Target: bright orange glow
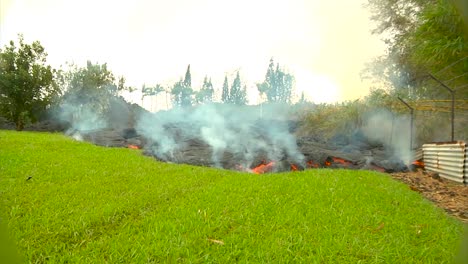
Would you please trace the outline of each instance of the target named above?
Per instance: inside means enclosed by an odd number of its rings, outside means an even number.
[[[140,149],[140,147],[138,146],[129,144],[127,147],[131,149]]]
[[[425,166],[423,161],[417,160],[415,161],[413,161],[412,164],[419,167],[424,167]]]
[[[330,166],[331,164],[331,162],[329,161],[325,161],[325,166]]]
[[[295,164],[291,164],[291,171],[298,171],[298,168]]]
[[[343,165],[348,166],[352,165],[352,162],[349,161],[341,158],[333,157],[332,158],[334,163],[339,163]]]
[[[308,168],[319,168],[319,164],[313,161],[314,160],[310,160],[306,163]]]
[[[276,163],[272,161],[268,163],[267,164],[263,163],[256,167],[252,169],[252,172],[256,174],[261,174],[265,173],[270,172],[272,171],[275,164]]]

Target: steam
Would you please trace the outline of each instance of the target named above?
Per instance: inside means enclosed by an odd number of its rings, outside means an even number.
[[[249,168],[259,154],[266,156],[269,160],[278,161],[291,156],[296,162],[301,163],[305,160],[303,156],[298,150],[295,138],[289,131],[289,127],[287,123],[287,107],[278,105],[256,106],[237,106],[222,104],[206,104],[192,108],[178,108],[163,112],[143,114],[136,126],[136,131],[154,143],[149,148],[159,159],[177,161],[174,152],[183,150],[189,140],[199,140],[211,147],[212,151],[211,162],[217,167],[222,167],[221,162],[226,152],[231,153],[236,161],[245,168]]]
[[[392,149],[397,157],[402,160],[406,164],[410,163],[412,155],[410,147],[410,117],[406,115],[397,116],[387,110],[383,109],[378,111],[370,113],[365,119],[364,125],[362,129],[363,133],[371,140],[374,140],[383,143],[388,148]],[[414,135],[415,131],[413,131]]]
[[[59,120],[68,124],[69,128],[65,132],[65,134],[70,136],[79,141],[83,141],[83,134],[89,131],[93,131],[105,128],[107,127],[107,121],[94,109],[87,104],[69,98],[65,100],[60,104],[59,109],[56,115]]]
[[[107,127],[107,122],[94,111],[85,105],[69,103],[66,103],[61,106],[60,118],[61,120],[69,122],[71,126],[69,131],[81,131],[79,132],[101,129]]]

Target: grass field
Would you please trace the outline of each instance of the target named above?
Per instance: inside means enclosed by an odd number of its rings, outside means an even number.
[[[227,263],[240,262],[263,263],[444,263],[452,261],[458,250],[464,226],[450,217],[404,185],[384,174],[366,171],[332,170],[328,169],[276,174],[258,175],[208,168],[162,163],[141,155],[138,150],[105,148],[75,141],[58,134],[0,131],[0,220],[7,223],[12,238],[23,261],[35,263],[155,263],[162,262]]]

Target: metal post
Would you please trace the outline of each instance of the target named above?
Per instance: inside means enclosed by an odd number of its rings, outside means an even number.
[[[412,151],[413,147],[413,125],[414,113],[414,109],[402,99],[399,97],[397,98],[406,106],[410,109],[411,118],[410,121],[410,151]]]
[[[451,108],[451,141],[454,142],[454,118],[455,100],[455,90],[454,90],[449,87],[444,83],[435,77],[431,74],[429,74],[430,77],[441,85],[448,90],[451,94],[452,101]]]

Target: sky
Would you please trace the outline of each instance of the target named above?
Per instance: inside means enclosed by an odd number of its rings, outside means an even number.
[[[151,0],[0,0],[0,47],[12,40],[17,40],[17,34],[21,32],[28,43],[39,39],[48,54],[48,63],[55,67],[71,62],[83,66],[88,59],[95,63],[107,63],[109,68],[118,76],[123,75],[129,85],[139,88],[145,83],[148,87],[158,83],[168,87],[185,75],[187,65],[191,64],[192,86],[200,87],[205,76],[211,77],[215,88],[220,91],[226,74],[231,82],[238,70],[248,88],[249,104],[256,104],[265,99],[259,96],[254,84],[264,80],[270,58],[296,77],[296,85],[294,94],[297,99],[303,91],[308,100],[317,103],[329,103],[360,98],[368,93],[370,84],[361,80],[360,73],[367,62],[384,53],[385,46],[378,36],[371,35],[372,25],[369,12],[363,6],[367,0],[228,0],[173,0],[169,1]],[[141,103],[140,96],[135,93],[129,100]]]

